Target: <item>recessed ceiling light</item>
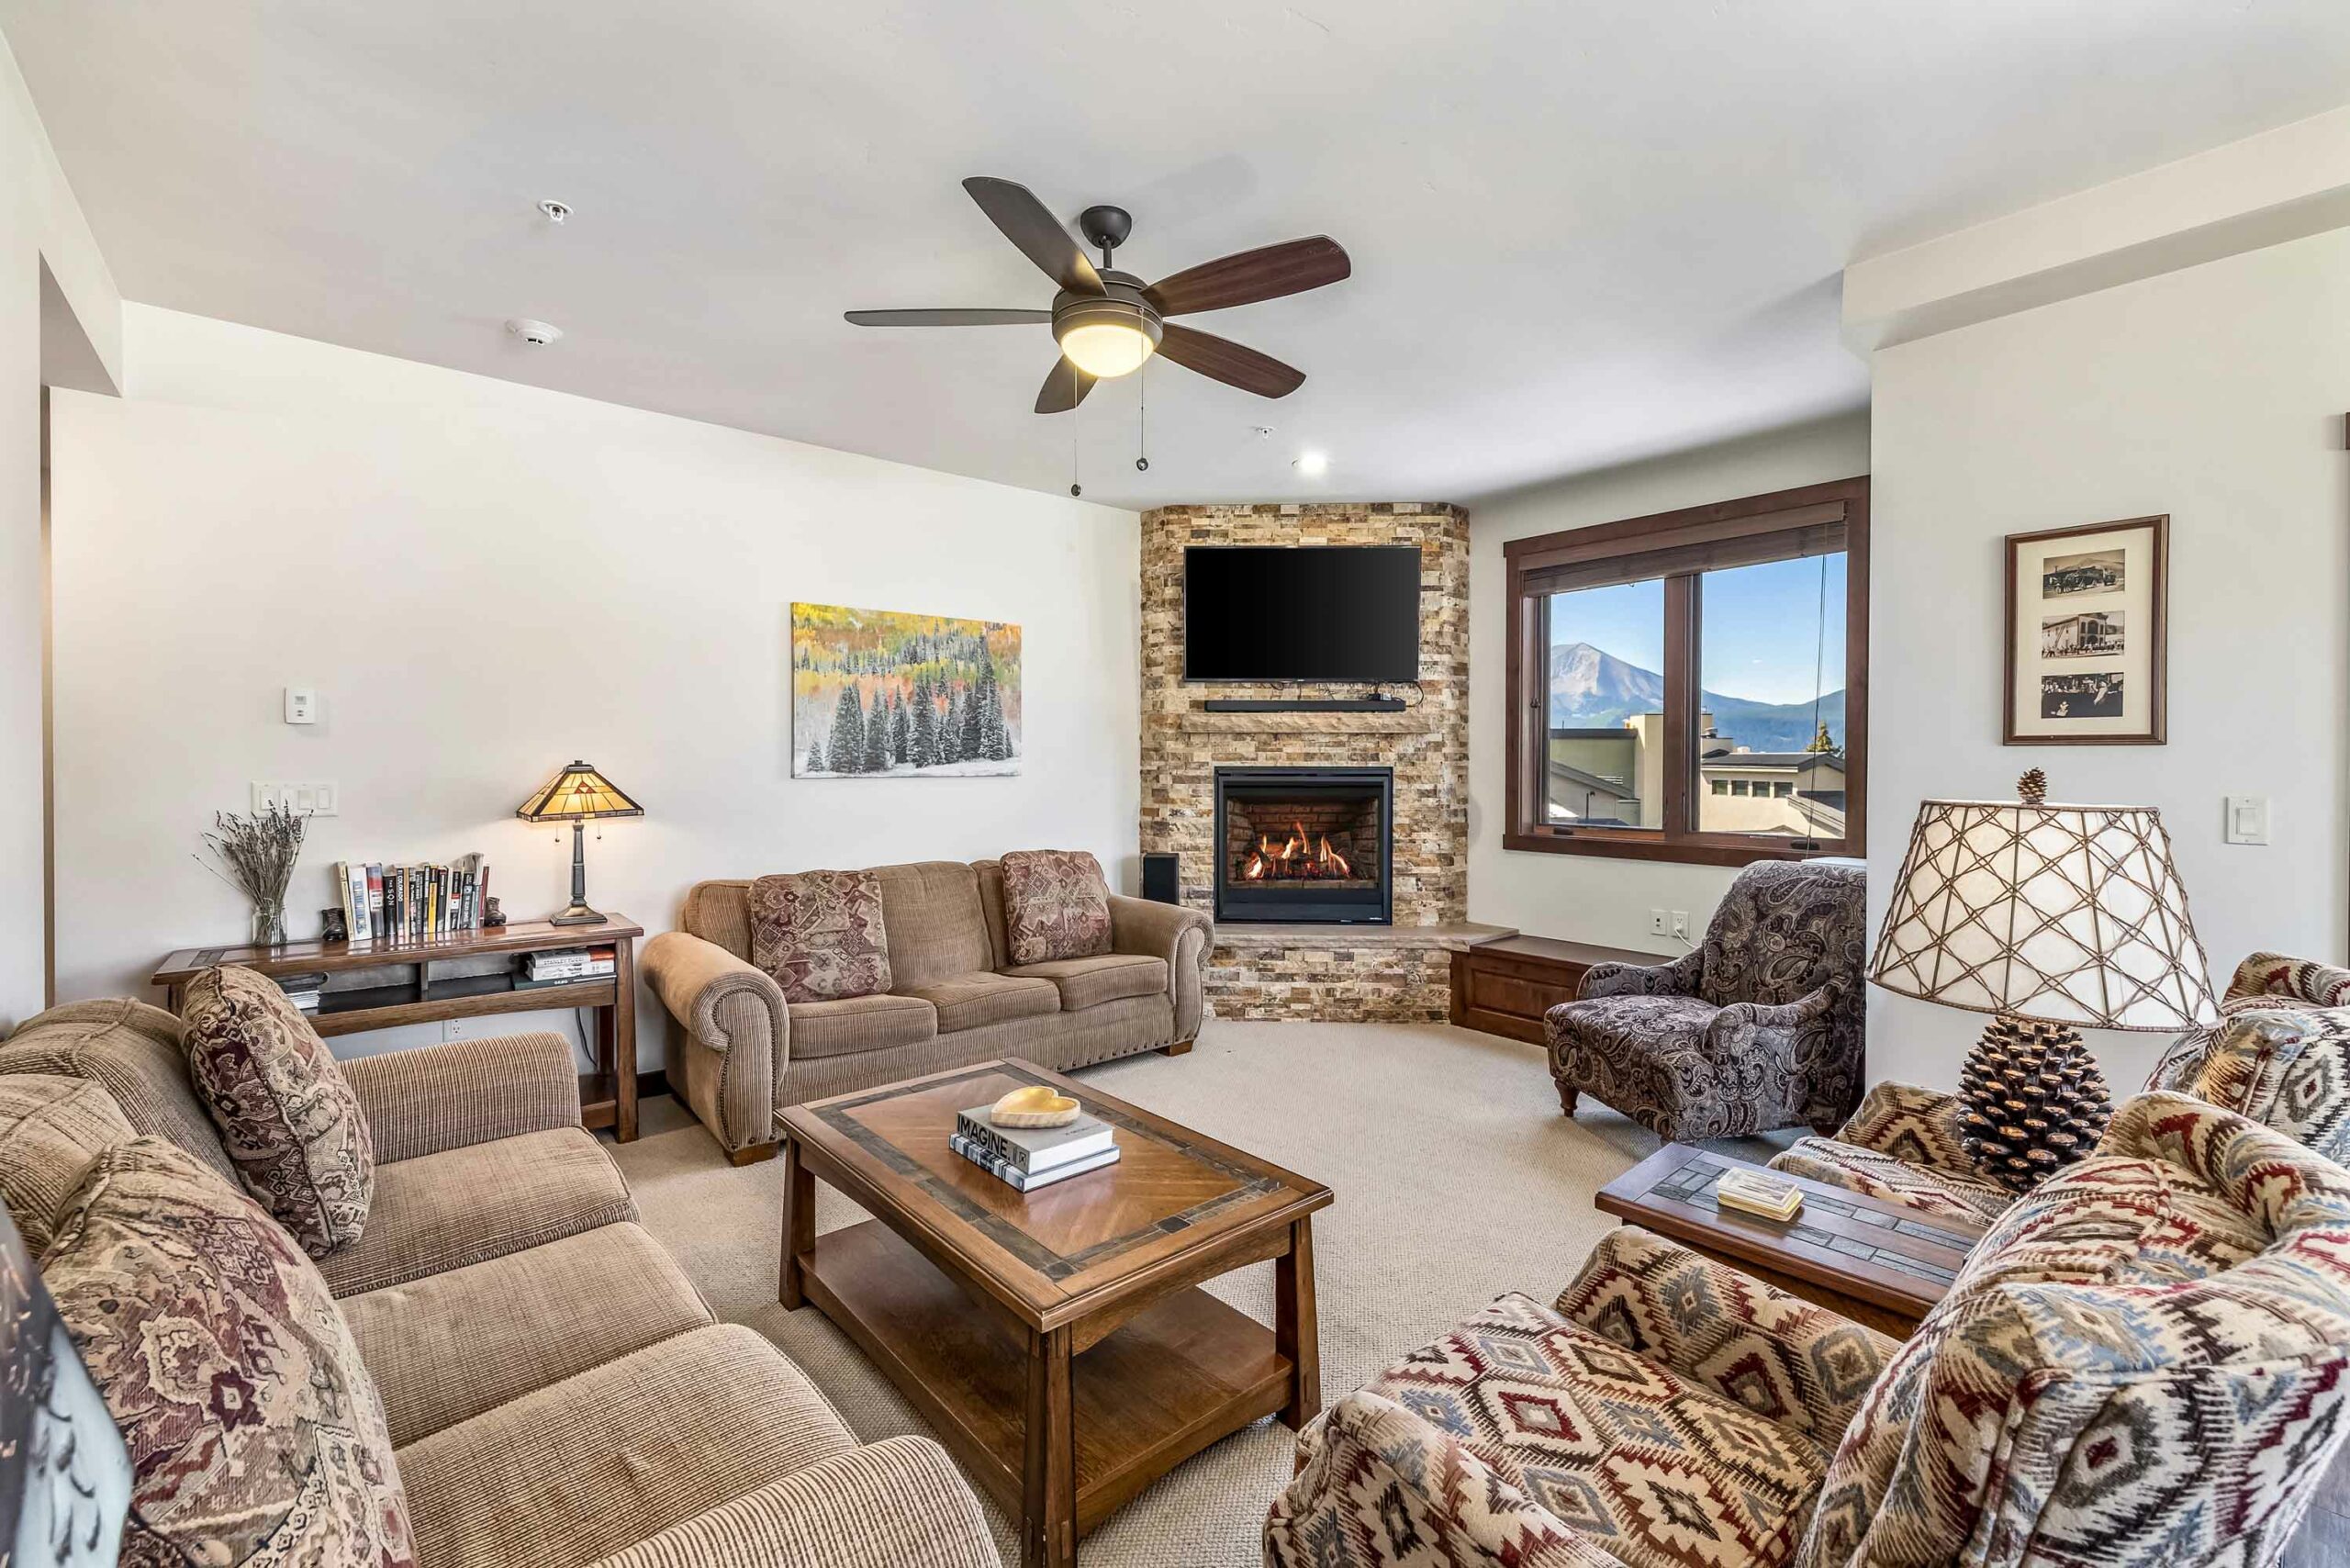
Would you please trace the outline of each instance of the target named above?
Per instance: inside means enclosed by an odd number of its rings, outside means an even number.
[[[538,201],[536,207],[549,222],[559,225],[565,223],[572,214],[571,207],[560,200],[548,198]]]
[[[1292,466],[1300,473],[1307,476],[1319,476],[1326,473],[1329,464],[1327,454],[1317,451],[1310,451],[1302,454],[1293,460]]]

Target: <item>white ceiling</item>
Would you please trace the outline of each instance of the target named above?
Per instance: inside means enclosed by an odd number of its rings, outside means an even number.
[[[1136,378],[1100,386],[1076,417],[1088,499],[1471,498],[1537,480],[1863,405],[1866,375],[1837,339],[1837,277],[1844,263],[2318,112],[2350,98],[2350,6],[2333,0],[1648,0],[1639,6],[1461,0],[1203,0],[1144,7],[1124,0],[677,0],[652,8],[604,0],[0,0],[0,23],[127,298],[1053,492],[1070,482],[1072,419],[1028,411],[1055,353],[1045,327],[884,331],[845,325],[846,308],[1048,304],[1051,289],[958,189],[971,173],[1025,182],[1066,219],[1093,201],[1131,207],[1136,229],[1118,264],[1156,278],[1220,253],[1322,231],[1348,246],[1355,277],[1321,292],[1191,319],[1304,368],[1304,388],[1270,403],[1162,364],[1148,374],[1150,472],[1135,472]],[[569,335],[534,353],[502,333],[509,316],[545,318]],[[532,211],[542,196],[576,209],[558,230]],[[1290,467],[1304,448],[1330,454],[1321,480]]]

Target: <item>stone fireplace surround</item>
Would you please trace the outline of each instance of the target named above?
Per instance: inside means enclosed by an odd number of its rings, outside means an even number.
[[[1422,503],[1160,507],[1142,516],[1142,795],[1140,848],[1177,855],[1184,903],[1213,913],[1216,861],[1214,771],[1216,767],[1389,767],[1393,769],[1392,924],[1219,924],[1207,976],[1208,1001],[1219,1017],[1436,1022],[1447,1018],[1450,952],[1503,932],[1466,922],[1469,518],[1458,506]],[[1408,544],[1422,550],[1420,666],[1417,688],[1384,687],[1408,705],[1390,712],[1206,712],[1208,700],[1354,698],[1374,694],[1364,685],[1185,683],[1183,673],[1183,550],[1190,545]]]

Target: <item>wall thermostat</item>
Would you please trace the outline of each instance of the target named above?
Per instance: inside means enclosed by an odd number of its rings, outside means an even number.
[[[290,725],[307,725],[316,722],[317,711],[317,700],[314,689],[290,686],[284,690],[284,722]]]

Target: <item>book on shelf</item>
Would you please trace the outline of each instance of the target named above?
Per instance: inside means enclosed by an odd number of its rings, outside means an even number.
[[[327,978],[325,971],[275,976],[274,981],[290,1002],[305,1013],[318,1011]]]
[[[520,968],[524,978],[536,981],[609,978],[617,973],[617,947],[609,946],[524,954]]]
[[[1781,1222],[1792,1218],[1802,1209],[1802,1191],[1793,1183],[1758,1170],[1733,1170],[1720,1179],[1715,1190],[1718,1202],[1723,1206]]]
[[[1119,1162],[1121,1152],[1114,1143],[1081,1157],[1060,1163],[1041,1171],[1030,1171],[996,1158],[959,1131],[950,1137],[950,1148],[963,1158],[1020,1193],[1032,1192]]]
[[[1059,1127],[1039,1128],[1000,1127],[991,1124],[989,1106],[981,1105],[957,1113],[957,1133],[994,1159],[1024,1172],[1039,1174],[1116,1147],[1112,1128],[1089,1114],[1080,1113],[1075,1120]]]
[[[338,898],[352,941],[420,942],[480,931],[488,866],[480,853],[470,853],[447,863],[336,862]]]

